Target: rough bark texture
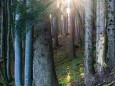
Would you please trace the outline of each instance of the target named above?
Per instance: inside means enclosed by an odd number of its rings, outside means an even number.
[[[104,72],[104,69],[106,65],[105,62],[105,51],[106,37],[105,30],[106,32],[105,23],[105,0],[101,0],[100,3],[99,16],[100,21],[99,19],[100,23],[99,28],[96,29],[100,29],[98,31],[98,44],[97,42],[98,46],[97,44],[97,51],[98,49],[97,54],[97,69],[98,75],[101,75],[101,77]]]
[[[58,82],[57,81],[54,67],[53,54],[52,47],[51,34],[50,30],[51,28],[50,23],[42,20],[43,21],[39,22],[39,25],[34,25],[36,26],[34,31],[35,33],[34,38],[35,36],[34,40],[35,38],[34,45],[34,52],[33,67],[33,86],[58,86]]]
[[[108,21],[107,28],[108,42],[108,49],[107,56],[108,66],[111,68],[115,66],[115,1],[113,0],[108,0]]]
[[[93,21],[93,9],[92,11],[93,7],[93,1],[92,0],[88,0],[84,3],[86,3],[85,12],[85,82],[86,86],[95,86],[94,83],[95,85],[94,81],[95,83],[95,79],[93,75],[94,73],[94,66],[93,68],[94,64],[93,51],[92,41],[93,41],[92,37],[93,31],[93,23],[92,25]]]
[[[96,0],[96,58],[98,58],[98,51],[99,53],[98,49],[98,45],[99,35],[100,23],[100,0]]]

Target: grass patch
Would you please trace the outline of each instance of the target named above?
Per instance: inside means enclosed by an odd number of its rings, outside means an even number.
[[[68,50],[64,50],[63,47],[61,51],[61,49],[55,50],[54,55],[56,67],[56,71],[59,82],[61,85],[62,86],[66,86],[67,84],[71,84],[71,86],[82,86],[84,83],[84,78],[83,80],[84,76],[84,50],[82,49],[77,49],[76,51],[76,55],[75,59],[71,60],[68,59]]]

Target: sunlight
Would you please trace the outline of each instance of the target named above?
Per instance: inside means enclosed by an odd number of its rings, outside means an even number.
[[[71,79],[70,74],[70,69],[68,67],[67,70],[68,72],[66,78],[67,82],[70,82]]]
[[[66,12],[69,16],[70,10],[70,8],[71,0],[61,0],[63,6],[63,10],[66,10]],[[63,11],[62,10],[62,12],[63,12]]]
[[[66,11],[69,16],[70,10],[70,8],[67,8]]]

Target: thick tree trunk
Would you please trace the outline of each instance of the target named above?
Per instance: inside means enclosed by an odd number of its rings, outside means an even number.
[[[49,21],[48,23],[49,19],[46,23],[46,20],[42,21],[44,22],[40,22],[38,23],[40,24],[35,26],[35,30],[34,31],[35,33],[34,38],[35,36],[34,48],[34,52],[33,67],[33,86],[58,86],[58,83],[56,77],[54,65],[53,54],[52,46],[51,35],[51,30],[50,32],[51,28]]]
[[[108,0],[108,22],[107,27],[108,25],[107,29],[108,41],[108,46],[107,59],[109,68],[111,68],[115,66],[115,1],[113,0]]]
[[[93,48],[93,44],[92,46],[93,38],[93,34],[92,36],[93,32],[93,1],[92,0],[88,0],[84,3],[86,4],[85,11],[85,82],[86,86],[95,86],[95,77],[93,76],[94,72],[94,63]]]
[[[106,54],[105,56],[106,53],[105,52],[106,46],[105,48],[106,42],[106,36],[105,31],[106,33],[105,24],[105,8],[106,8],[105,4],[105,0],[101,0],[100,2],[100,6],[99,13],[100,11],[99,15],[100,21],[99,29],[98,32],[99,30],[98,35],[98,41],[97,45],[98,43],[97,47],[98,51],[96,52],[98,53],[97,56],[97,71],[99,76],[103,76],[102,75],[104,72],[104,68],[106,67],[105,60]]]

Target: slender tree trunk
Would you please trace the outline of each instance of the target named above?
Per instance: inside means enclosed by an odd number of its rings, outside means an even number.
[[[99,53],[98,48],[99,35],[100,23],[100,0],[97,0],[96,3],[97,3],[96,6],[96,58],[98,58],[98,51]]]
[[[1,39],[0,44],[0,59],[2,59],[2,40],[3,42],[2,37],[3,24],[3,2],[4,1],[0,0],[0,8],[1,6],[0,11],[0,29],[1,27],[0,32],[0,41]]]
[[[93,32],[93,1],[91,0],[86,0],[85,5],[86,3],[85,12],[85,82],[86,86],[95,86],[95,79],[93,75],[94,73],[94,63],[93,48],[93,44],[92,46],[93,38],[93,34],[92,36]]]
[[[75,31],[75,16],[73,12],[70,16],[70,24],[71,22],[70,27],[70,54],[69,58],[71,59],[75,58],[75,44],[74,43],[75,39],[74,41]]]
[[[102,76],[104,72],[104,68],[106,67],[105,61],[106,53],[105,54],[106,48],[105,49],[106,41],[106,36],[105,32],[106,34],[105,23],[105,8],[106,8],[105,4],[105,0],[100,0],[100,6],[99,13],[100,17],[99,15],[100,20],[99,31],[98,29],[99,33],[97,37],[98,37],[98,41],[97,45],[98,43],[97,47],[98,51],[96,52],[98,52],[97,57],[97,71],[99,76]]]
[[[108,63],[110,69],[115,66],[115,1],[113,0],[107,0],[108,2],[107,1],[108,5],[108,22],[107,27],[108,25],[107,29],[108,43],[108,48],[107,57],[108,61],[107,59]]]
[[[32,40],[33,36],[31,35],[33,35],[33,31],[31,30],[33,30],[32,25],[32,21],[30,20],[29,19],[26,23],[26,29],[27,27],[26,32],[26,42],[25,55],[25,85],[23,86],[32,86],[32,69],[33,65],[32,67],[33,63],[33,62],[32,58],[33,60],[32,54],[33,56],[32,51],[33,53],[33,47],[32,49],[33,45]],[[30,7],[28,11],[27,12],[31,14],[32,10],[32,6],[31,3],[32,5],[32,0],[27,0],[27,6],[29,6]]]
[[[10,47],[11,41],[11,22],[10,17],[11,19],[10,13],[11,15],[10,11],[11,13],[10,7],[11,9],[11,0],[8,0],[7,4],[8,18],[8,28],[7,41],[7,72],[8,80],[12,79],[11,78],[11,66],[10,68],[11,64],[10,61],[11,63],[11,45]]]
[[[78,46],[79,45],[78,40],[78,33],[77,29],[78,31],[77,19],[77,15],[75,15],[75,33],[76,45]]]
[[[31,23],[27,22],[27,27],[26,38],[26,42],[25,55],[25,86],[32,86],[32,69],[31,71],[32,67],[32,62],[33,64],[32,59],[32,27]]]
[[[52,13],[51,18],[51,30],[52,38],[54,38],[55,29],[54,26],[54,15]]]
[[[22,65],[21,66],[22,63],[22,55],[20,54],[22,54],[21,50],[22,52],[21,47],[21,39],[20,41],[21,37],[20,39],[20,33],[19,28],[15,28],[15,40],[14,44],[15,50],[15,85],[18,86],[22,86],[22,75],[21,77],[22,71],[22,67],[21,69]]]
[[[7,70],[7,65],[6,67],[7,61],[6,62],[7,58],[7,25],[8,27],[7,22],[7,1],[5,0],[3,2],[3,22],[2,35],[2,46],[1,44],[2,48],[2,55],[4,68],[4,75],[6,83],[7,85],[8,83]]]
[[[33,86],[58,86],[58,82],[57,81],[55,72],[54,67],[53,52],[52,48],[51,33],[51,27],[48,19],[47,23],[45,19],[44,22],[43,22],[39,25],[35,27],[35,34],[34,38],[35,36],[34,48],[34,52],[33,67]]]
[[[15,85],[18,86],[22,86],[22,47],[21,34],[21,28],[19,22],[20,24],[20,15],[21,17],[20,13],[19,6],[16,7],[16,11],[15,14],[16,12],[15,17],[15,28],[14,33],[15,39],[14,37],[14,42],[15,56]],[[17,1],[20,3],[21,3],[21,1]]]
[[[56,14],[55,19],[55,35],[54,42],[54,46],[55,48],[58,47],[59,43],[58,42],[58,38],[59,26],[58,21],[59,23],[58,19],[59,20],[58,14]]]
[[[67,34],[67,17],[65,13],[63,17],[64,23],[64,36],[68,35]]]

